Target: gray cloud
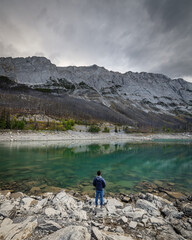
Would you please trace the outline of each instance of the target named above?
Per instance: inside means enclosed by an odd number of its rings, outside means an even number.
[[[88,65],[95,64],[106,67],[111,70],[124,72],[129,71],[146,71],[163,73],[171,77],[182,77],[186,76],[188,80],[192,79],[192,50],[191,46],[192,38],[192,0],[142,0],[80,0],[58,0],[54,1],[48,0],[0,0],[0,56],[23,56],[42,55],[50,58],[52,62],[60,66],[73,65]]]

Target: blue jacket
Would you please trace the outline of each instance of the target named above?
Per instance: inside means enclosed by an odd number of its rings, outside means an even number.
[[[97,187],[96,188],[96,190],[100,191],[104,190],[102,189],[105,188],[106,184],[104,179],[100,176],[96,176],[93,181],[93,186]]]

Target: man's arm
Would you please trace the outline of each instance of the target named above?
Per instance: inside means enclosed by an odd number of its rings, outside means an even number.
[[[94,178],[93,182],[93,186],[97,187],[96,186],[96,178]]]
[[[103,188],[107,187],[106,186],[106,183],[104,179],[101,180],[103,180],[102,183]]]

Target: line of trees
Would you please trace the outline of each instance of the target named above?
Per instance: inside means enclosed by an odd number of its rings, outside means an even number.
[[[24,119],[20,120],[17,120],[15,116],[12,120],[11,118],[10,111],[5,109],[3,109],[0,115],[0,129],[12,129],[23,130],[25,126],[25,121]]]

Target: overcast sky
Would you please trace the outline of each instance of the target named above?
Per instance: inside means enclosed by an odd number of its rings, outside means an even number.
[[[9,56],[16,57],[21,56],[25,57],[34,55],[48,57],[55,65],[62,66],[74,65],[79,66],[97,64],[110,70],[124,72],[130,71],[139,72],[143,71],[148,72],[162,73],[173,78],[183,77],[184,79],[192,82],[192,0],[0,0],[0,56],[5,57]]]

